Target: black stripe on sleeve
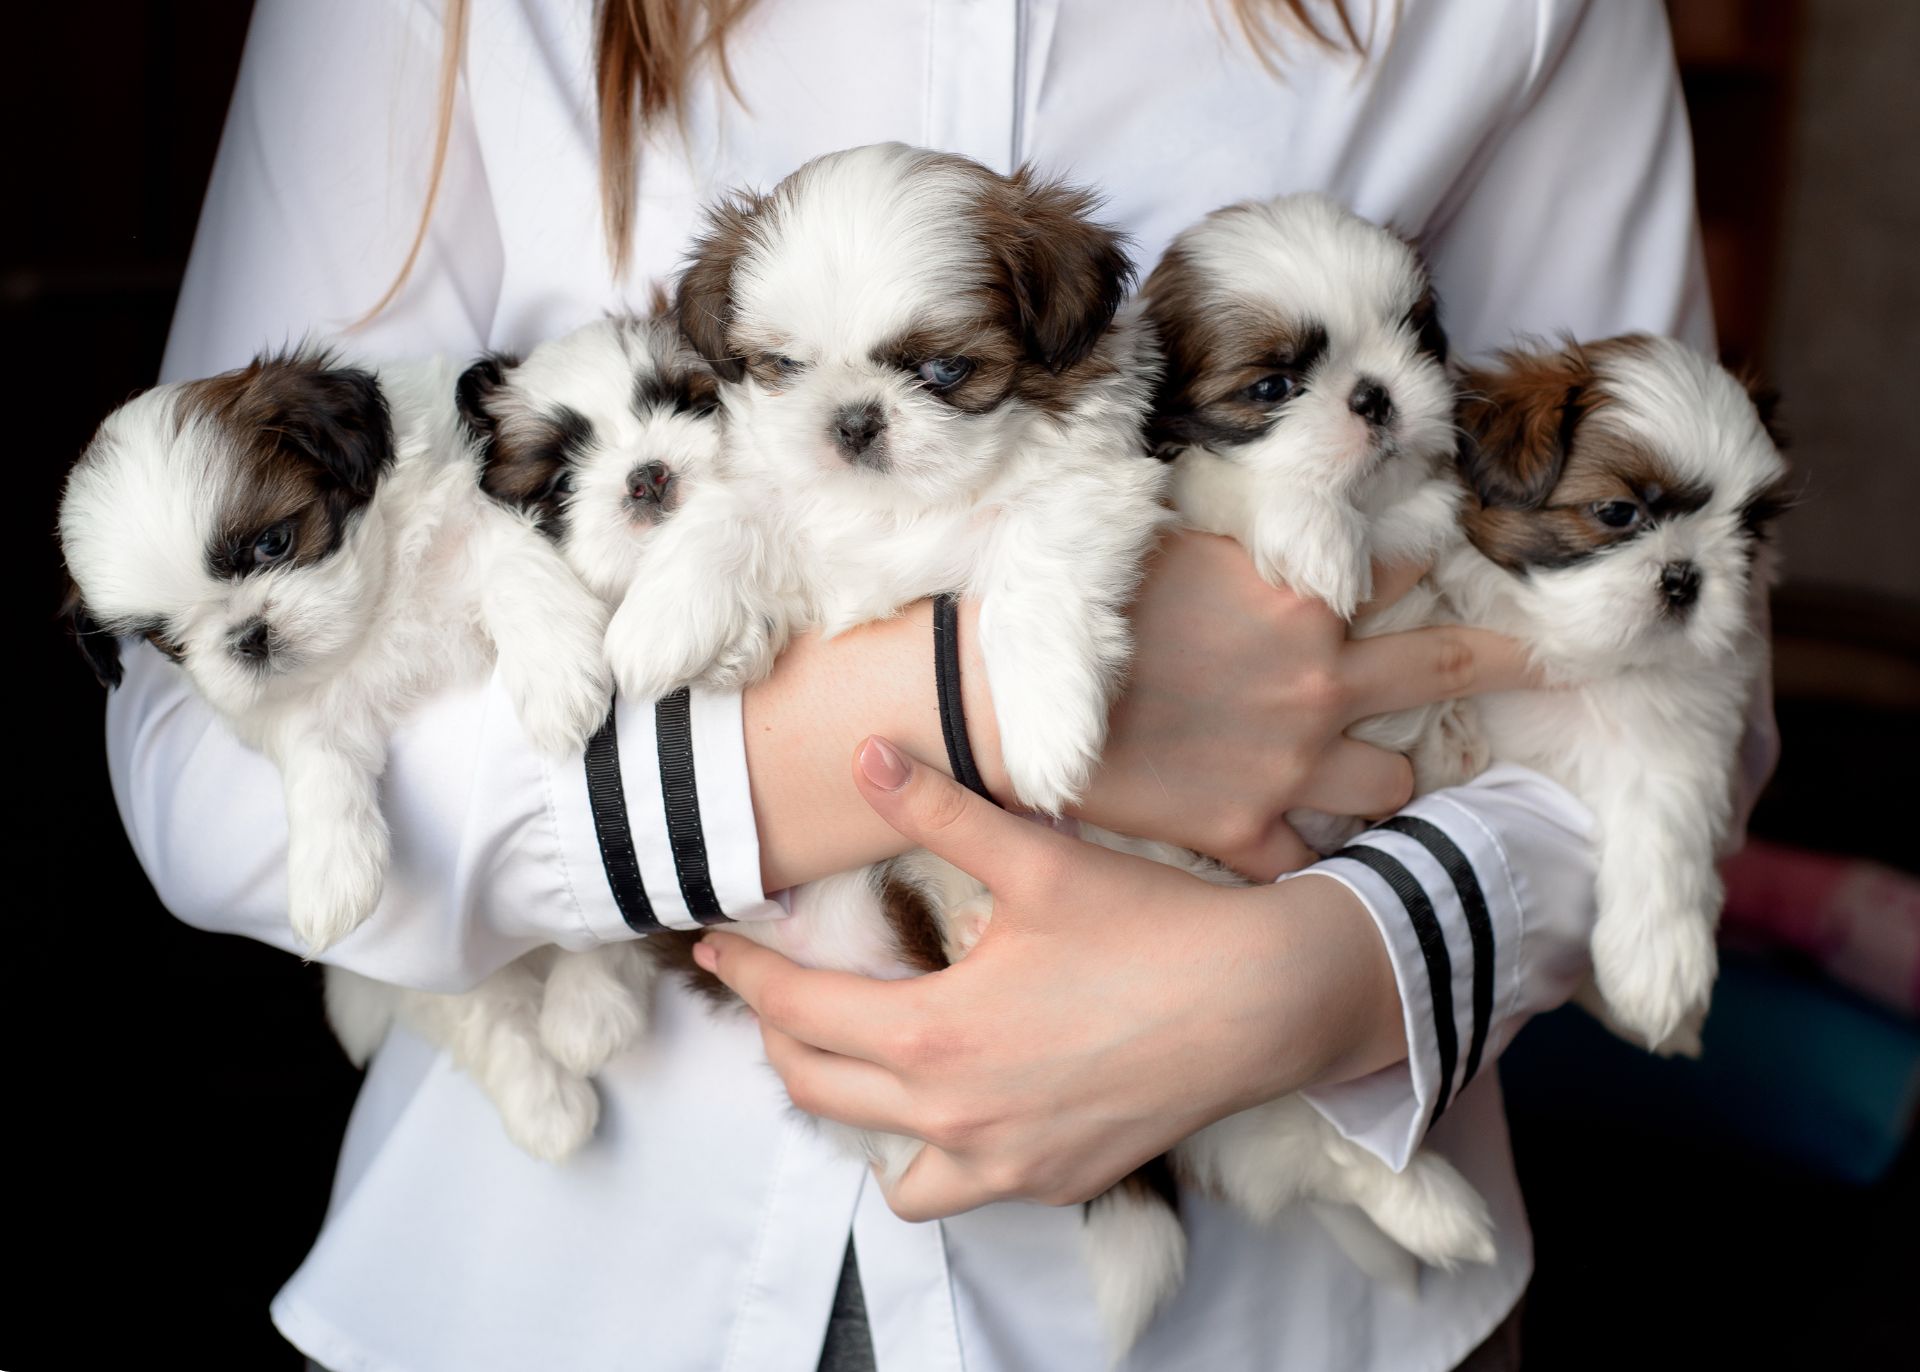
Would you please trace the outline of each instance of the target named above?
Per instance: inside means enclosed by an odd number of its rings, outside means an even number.
[[[1357,843],[1341,850],[1333,856],[1353,860],[1375,872],[1388,884],[1405,908],[1422,951],[1430,985],[1440,1083],[1428,1125],[1429,1130],[1437,1123],[1450,1101],[1458,1054],[1457,1029],[1453,1010],[1451,961],[1438,917],[1423,888],[1404,865],[1385,851]]]
[[[656,706],[656,731],[663,804],[669,839],[680,888],[692,917],[703,925],[728,922],[713,888],[699,809],[691,735],[690,692],[684,687],[660,699]]]
[[[1439,862],[1451,880],[1460,901],[1470,937],[1474,962],[1472,988],[1474,1022],[1461,1089],[1473,1079],[1480,1065],[1493,1011],[1496,949],[1491,915],[1478,877],[1469,859],[1445,831],[1423,818],[1402,815],[1388,819],[1377,827],[1398,831],[1422,844]]]
[[[627,925],[640,933],[650,933],[662,927],[652,908],[643,883],[632,838],[622,783],[615,717],[618,709],[610,711],[607,719],[589,741],[585,751],[584,766],[590,804],[606,877],[615,903]]]

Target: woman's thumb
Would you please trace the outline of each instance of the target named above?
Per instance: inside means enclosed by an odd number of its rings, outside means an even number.
[[[1006,812],[957,783],[936,768],[919,765],[886,740],[873,735],[857,748],[853,767],[856,786],[871,808],[900,834],[994,889],[1000,874],[1018,872],[1024,854],[1031,854],[1034,845],[1057,839],[1052,832]]]

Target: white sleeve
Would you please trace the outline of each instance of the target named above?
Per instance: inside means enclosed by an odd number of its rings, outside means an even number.
[[[421,708],[394,737],[382,794],[395,854],[386,893],[375,917],[326,956],[380,980],[438,990],[463,990],[526,949],[549,942],[577,948],[661,926],[779,913],[762,895],[738,697],[693,695],[683,724],[658,718],[654,706],[622,706],[600,752],[617,748],[623,813],[595,806],[584,759],[546,760],[526,740],[497,682],[447,694]],[[413,0],[261,0],[257,7],[167,349],[165,377],[199,376],[240,364],[262,346],[341,329],[378,300],[406,255],[426,183],[441,36],[436,7]],[[109,695],[107,741],[114,791],[133,846],[165,907],[188,923],[294,947],[285,902],[285,813],[277,769],[235,738],[166,659],[143,643],[124,643],[125,683]],[[478,352],[487,337],[503,261],[489,192],[464,94],[456,107],[445,182],[430,238],[400,297],[353,340],[357,350],[377,357]]]
[[[1357,1080],[1305,1092],[1306,1099],[1347,1138],[1401,1169],[1454,1096],[1491,1065],[1527,1018],[1566,1002],[1589,971],[1588,942],[1594,917],[1594,863],[1590,839],[1592,817],[1570,793],[1536,772],[1500,764],[1465,786],[1426,796],[1307,871],[1340,880],[1365,904],[1389,951],[1402,1003],[1408,1054],[1407,1060]]]

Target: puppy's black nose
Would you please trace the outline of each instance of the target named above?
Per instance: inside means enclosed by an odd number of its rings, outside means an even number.
[[[231,640],[231,648],[236,656],[254,662],[265,661],[270,655],[270,633],[268,623],[262,619],[254,619],[241,626],[234,633]]]
[[[843,406],[835,415],[832,428],[835,441],[842,455],[851,460],[861,457],[885,427],[885,417],[879,406],[871,402]]]
[[[1661,573],[1661,588],[1669,607],[1676,611],[1683,611],[1691,607],[1698,598],[1701,581],[1700,573],[1696,565],[1688,560],[1664,564]]]
[[[670,470],[663,462],[651,461],[633,469],[628,478],[628,494],[635,501],[653,504],[663,503],[669,486],[673,478]]]
[[[1393,411],[1390,396],[1384,387],[1370,378],[1362,378],[1350,395],[1349,406],[1352,411],[1374,426],[1384,425],[1391,419]]]

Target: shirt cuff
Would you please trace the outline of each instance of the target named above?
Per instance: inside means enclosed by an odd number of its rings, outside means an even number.
[[[611,724],[579,755],[548,762],[549,793],[569,880],[589,931],[605,942],[661,928],[697,929],[716,923],[781,917],[786,911],[763,893],[738,695],[690,689],[656,702],[617,701]]]
[[[1584,977],[1592,914],[1591,816],[1572,795],[1537,772],[1501,764],[1467,785],[1424,797],[1306,871],[1338,879],[1366,906],[1388,950],[1401,1000],[1408,1053],[1404,1062],[1355,1080],[1302,1092],[1306,1099],[1341,1135],[1400,1171],[1450,1103],[1502,1049],[1527,1016],[1567,998]]]

